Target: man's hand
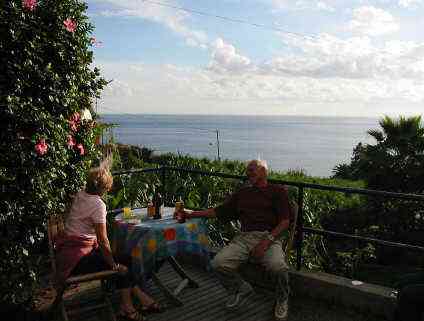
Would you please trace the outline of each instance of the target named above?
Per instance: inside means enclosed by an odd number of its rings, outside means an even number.
[[[188,214],[185,210],[181,210],[181,209],[177,211],[175,215],[177,217],[175,217],[179,224],[180,223],[184,223],[187,218],[189,218],[188,215]]]
[[[262,240],[253,248],[251,252],[251,256],[255,259],[262,259],[266,251],[269,247],[271,245],[272,241],[267,239],[263,239],[265,240]]]

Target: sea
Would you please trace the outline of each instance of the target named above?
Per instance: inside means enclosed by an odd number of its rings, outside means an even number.
[[[186,115],[103,114],[99,117],[104,122],[116,124],[109,134],[113,137],[116,142],[147,147],[159,154],[169,152],[213,159],[227,159],[245,161],[259,158],[266,161],[271,170],[277,171],[300,170],[311,176],[328,177],[332,175],[332,171],[336,165],[349,162],[352,155],[353,148],[360,142],[365,143],[374,143],[373,139],[367,134],[367,130],[379,128],[378,119],[374,118],[287,116]]]

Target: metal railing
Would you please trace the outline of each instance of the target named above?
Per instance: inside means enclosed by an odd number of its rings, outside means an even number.
[[[317,229],[304,227],[304,197],[305,189],[311,189],[340,192],[347,194],[357,194],[387,198],[391,198],[403,200],[411,200],[424,202],[424,195],[400,193],[355,188],[341,187],[300,182],[295,182],[283,180],[269,179],[268,182],[297,187],[298,218],[296,236],[296,261],[297,269],[300,270],[302,263],[302,248],[305,233],[343,238],[348,239],[386,246],[394,247],[424,252],[424,247],[396,242],[387,241],[373,238],[338,232],[321,229]],[[203,176],[212,176],[216,177],[236,179],[245,181],[248,177],[244,176],[217,172],[209,172],[193,169],[182,168],[169,166],[162,166],[157,168],[141,169],[135,169],[113,172],[116,176],[140,173],[160,173],[161,187],[162,195],[166,198],[166,173],[171,171],[190,174],[195,174]]]

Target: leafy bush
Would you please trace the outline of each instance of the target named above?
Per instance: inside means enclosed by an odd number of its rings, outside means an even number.
[[[422,182],[424,178],[424,129],[420,116],[392,118],[386,116],[379,121],[381,128],[368,130],[368,134],[376,140],[375,144],[365,144],[359,143],[354,149],[350,164],[340,164],[334,169],[335,177],[363,179],[368,188],[395,192],[420,194],[424,191]],[[342,211],[334,215],[334,222],[346,221],[350,229],[356,229],[360,235],[368,236],[385,240],[416,245],[424,245],[423,233],[424,227],[422,202],[397,200],[392,198],[368,198],[365,208],[358,209],[354,215]],[[376,247],[376,262],[380,264],[415,264],[422,265],[423,261],[418,259],[416,255],[400,249],[384,247]],[[358,217],[368,224],[359,224]],[[343,226],[339,224],[338,229],[344,230]]]
[[[10,0],[3,1],[0,10],[0,127],[0,181],[2,193],[0,200],[0,219],[1,225],[0,250],[2,257],[0,268],[0,297],[12,304],[27,302],[30,298],[46,249],[45,223],[49,215],[64,210],[69,196],[81,188],[85,180],[85,172],[93,160],[99,156],[95,141],[100,129],[92,119],[92,100],[106,83],[99,75],[99,69],[91,70],[92,54],[90,50],[93,40],[90,33],[94,30],[85,13],[86,5],[76,0],[64,0],[60,1]]]
[[[334,170],[334,177],[347,178],[360,178],[364,180],[368,188],[388,191],[408,193],[421,193],[424,191],[422,182],[424,178],[424,128],[421,121],[421,116],[417,116],[406,118],[401,116],[398,120],[386,116],[379,122],[381,129],[372,129],[368,130],[368,134],[376,140],[376,144],[364,144],[359,143],[354,149],[350,164],[344,164],[338,165]]]
[[[243,182],[238,179],[231,179],[172,171],[166,171],[165,184],[166,205],[171,206],[181,197],[184,201],[186,206],[194,209],[207,208],[215,206],[222,202],[226,196],[239,188]],[[155,163],[151,164],[137,160],[137,147],[131,147],[132,151],[128,152],[128,147],[120,148],[121,154],[121,163],[118,167],[124,169],[146,167],[153,167],[158,164],[183,168],[201,170],[207,172],[218,172],[244,176],[245,171],[245,164],[239,161],[200,159],[182,155],[167,154],[154,158]],[[321,228],[321,221],[326,217],[330,217],[337,209],[358,207],[364,201],[358,196],[328,191],[306,189],[304,193],[304,225],[310,227]],[[149,196],[153,195],[154,190],[161,188],[161,174],[151,173],[141,174],[124,175],[119,178],[115,176],[115,182],[122,182],[121,186],[117,188],[112,199],[120,198],[121,204],[117,207],[130,206],[145,206]],[[331,253],[327,250],[328,245],[326,240],[319,236],[308,236],[302,248],[302,255],[304,259],[304,265],[309,268],[329,271],[334,268],[330,260]],[[361,181],[354,182],[343,180],[329,179],[309,177],[297,171],[290,171],[287,173],[271,172],[268,178],[285,181],[298,182],[306,182],[327,185],[363,188]],[[222,245],[222,236],[225,242],[230,240],[239,229],[238,225],[233,223],[223,223],[212,218],[210,222],[211,240],[214,245]],[[289,195],[291,199],[297,200],[297,191],[295,187],[289,187]],[[294,263],[293,256],[289,262]]]

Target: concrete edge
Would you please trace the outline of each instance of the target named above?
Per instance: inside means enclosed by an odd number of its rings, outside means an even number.
[[[307,296],[315,299],[323,300],[350,308],[356,309],[366,314],[378,315],[383,316],[389,320],[393,319],[397,303],[397,299],[391,294],[394,289],[387,287],[366,283],[365,282],[354,285],[351,279],[322,272],[289,270],[291,291],[293,295]]]

